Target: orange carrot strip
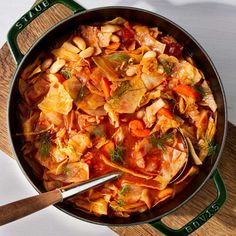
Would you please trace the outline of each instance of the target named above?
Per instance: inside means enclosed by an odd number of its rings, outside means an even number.
[[[140,129],[144,129],[144,125],[142,121],[138,120],[133,120],[129,122],[129,128],[133,130],[136,129],[134,130]]]
[[[143,122],[139,120],[132,120],[131,122],[130,120],[129,127],[130,129],[132,134],[138,137],[145,137],[149,135],[150,134],[150,130],[149,129],[145,129]]]
[[[168,109],[164,107],[162,107],[162,108],[158,110],[158,114],[161,115],[163,115],[170,119],[173,119],[173,115],[171,111]]]
[[[102,146],[102,150],[105,154],[110,155],[111,152],[115,149],[115,145],[113,141],[110,140],[109,142]]]
[[[65,78],[63,77],[64,76],[58,73],[55,74],[55,75],[57,78],[60,84],[61,83],[62,84],[65,80]]]
[[[179,85],[173,88],[174,91],[181,95],[188,96],[193,98],[196,99],[200,97],[200,94],[195,90],[191,87],[187,85],[182,85],[184,84],[180,85]]]
[[[110,98],[110,92],[111,88],[110,90],[110,85],[108,80],[106,78],[102,77],[101,82],[101,87],[104,93],[106,100],[109,96]]]
[[[119,42],[115,42],[113,43],[112,43],[108,46],[105,48],[112,50],[116,50],[120,47],[120,43]]]
[[[136,130],[131,130],[131,133],[136,136],[139,137],[145,137],[150,135],[150,130],[149,129],[145,129],[141,130],[140,128],[140,130],[138,129]]]

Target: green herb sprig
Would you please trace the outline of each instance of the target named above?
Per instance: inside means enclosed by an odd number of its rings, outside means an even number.
[[[122,54],[115,54],[111,55],[107,58],[111,61],[118,61],[116,60],[128,61],[130,57],[126,55]]]
[[[48,132],[47,133],[43,133],[40,137],[39,139],[40,143],[39,148],[39,152],[42,156],[47,157],[49,154],[51,147],[51,145],[50,136]]]
[[[215,141],[210,141],[208,144],[208,155],[206,156],[211,156],[215,154],[216,153],[217,145],[213,142]]]
[[[114,95],[109,97],[109,100],[114,99],[119,99],[120,97],[131,89],[131,85],[130,85],[129,81],[123,81],[121,84],[116,90]]]
[[[164,151],[166,150],[165,145],[166,143],[171,141],[173,137],[174,133],[173,135],[173,132],[169,132],[171,133],[166,133],[159,137],[157,137],[153,134],[152,136],[151,134],[150,140],[149,140],[151,144],[159,149],[163,150]]]
[[[63,69],[60,71],[61,76],[62,74],[63,76],[66,80],[71,78],[71,71]]]
[[[124,163],[123,154],[124,156],[124,151],[122,147],[118,145],[117,145],[113,151],[111,151],[110,156],[111,161],[113,162],[117,162],[122,164]]]
[[[120,190],[118,194],[121,195],[125,196],[124,195],[132,188],[128,185],[124,185],[121,190]]]

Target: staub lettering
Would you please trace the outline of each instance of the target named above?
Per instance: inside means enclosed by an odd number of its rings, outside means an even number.
[[[202,225],[212,217],[219,209],[220,208],[218,204],[214,203],[216,204],[214,204],[202,214],[197,217],[197,218],[187,225],[185,226],[185,230],[188,234],[191,233]]]
[[[39,4],[34,7],[21,18],[15,25],[17,28],[19,30],[26,26],[28,22],[29,22],[34,18],[40,14],[42,12],[48,8],[53,1],[51,0],[45,0],[43,1]]]

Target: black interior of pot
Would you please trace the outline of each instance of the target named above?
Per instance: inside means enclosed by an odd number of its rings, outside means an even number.
[[[216,166],[221,154],[223,147],[226,131],[226,106],[224,92],[219,77],[207,55],[201,47],[196,43],[194,39],[178,26],[166,19],[156,14],[136,9],[113,7],[92,10],[75,16],[64,22],[49,32],[35,45],[25,57],[16,74],[9,100],[9,129],[11,136],[13,145],[19,165],[28,179],[37,190],[41,192],[45,191],[41,182],[35,176],[22,155],[21,150],[21,143],[20,138],[14,135],[20,131],[16,113],[19,98],[18,85],[18,75],[21,74],[23,68],[35,59],[35,55],[42,52],[48,47],[49,43],[54,45],[55,39],[61,38],[67,31],[69,34],[81,24],[87,24],[114,18],[114,17],[119,16],[123,17],[130,21],[140,22],[150,26],[158,26],[161,31],[167,32],[176,38],[178,42],[182,43],[194,60],[199,68],[204,72],[206,79],[210,81],[218,107],[218,119],[216,140],[217,146],[217,152],[215,156],[208,158],[202,167],[199,174],[183,192],[179,194],[173,199],[165,203],[161,207],[157,206],[148,211],[138,215],[135,215],[129,218],[111,218],[103,216],[99,217],[86,213],[66,203],[62,203],[55,205],[62,210],[76,217],[90,222],[109,225],[123,225],[138,224],[152,221],[160,218],[178,208],[193,196],[203,185],[209,178]]]

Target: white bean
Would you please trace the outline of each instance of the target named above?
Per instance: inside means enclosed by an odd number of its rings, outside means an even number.
[[[94,52],[94,47],[89,47],[79,53],[79,56],[82,58],[87,58],[92,56]]]
[[[63,43],[62,48],[63,48],[69,51],[77,54],[78,53],[81,51],[78,47],[75,46],[71,43],[67,41]]]
[[[150,51],[146,52],[143,56],[143,58],[155,58],[157,56],[156,52],[152,51]]]
[[[126,70],[126,75],[132,77],[130,76],[134,76],[136,73],[136,68],[135,67],[131,67]]]
[[[85,50],[86,48],[86,44],[84,39],[78,36],[77,36],[75,37],[74,37],[72,41],[74,42],[76,46],[82,50]]]
[[[120,42],[120,40],[119,36],[115,35],[112,35],[111,37],[111,41],[116,43]]]
[[[51,66],[49,71],[51,71],[49,72],[53,74],[56,73],[65,65],[66,61],[64,59],[58,58],[57,59]]]
[[[107,24],[109,25],[101,26],[101,32],[106,33],[113,33],[120,30],[121,28],[119,26],[115,25],[111,25]]]
[[[52,64],[53,63],[53,59],[52,58],[48,58],[44,60],[41,66],[42,70],[44,71],[48,69]]]
[[[139,109],[141,110],[137,111],[136,116],[138,119],[142,119],[143,118],[145,114],[145,110],[143,109]]]

